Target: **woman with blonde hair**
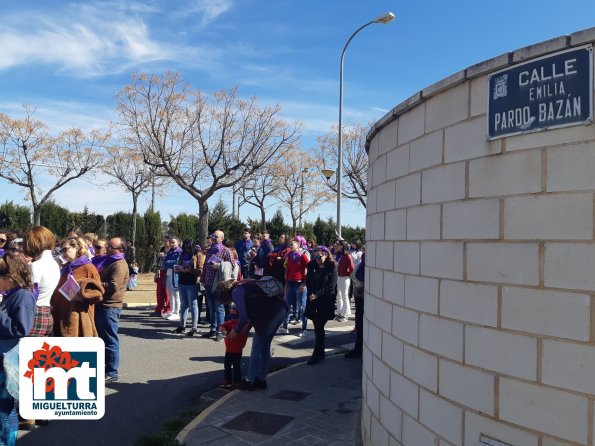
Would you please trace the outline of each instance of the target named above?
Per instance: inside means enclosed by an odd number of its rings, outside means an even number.
[[[67,263],[61,270],[61,277],[52,297],[52,315],[54,319],[54,335],[72,337],[98,337],[94,319],[94,304],[102,299],[104,291],[98,271],[89,258],[86,242],[82,238],[76,237],[68,237],[60,241],[62,256]]]

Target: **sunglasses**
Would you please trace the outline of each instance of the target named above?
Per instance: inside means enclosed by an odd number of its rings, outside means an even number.
[[[0,243],[4,243],[8,240],[6,238],[0,238]]]
[[[121,248],[119,247],[114,247],[108,244],[107,247],[113,250],[118,250]]]
[[[320,255],[316,255],[312,257],[315,259],[320,259],[324,256]]]
[[[98,250],[106,247],[99,245],[93,245],[94,249]]]

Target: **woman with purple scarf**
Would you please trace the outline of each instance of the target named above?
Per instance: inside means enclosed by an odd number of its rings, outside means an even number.
[[[178,274],[174,267],[177,263],[182,251],[179,245],[179,240],[175,237],[170,237],[170,248],[165,257],[163,263],[163,267],[166,271],[165,285],[170,299],[170,313],[163,313],[162,315],[166,320],[180,321],[180,297],[178,287]]]
[[[62,256],[67,263],[61,270],[60,280],[52,297],[52,315],[54,319],[54,336],[83,337],[98,337],[94,319],[94,304],[102,299],[104,291],[98,271],[89,259],[87,245],[80,237],[68,237],[60,241]]]

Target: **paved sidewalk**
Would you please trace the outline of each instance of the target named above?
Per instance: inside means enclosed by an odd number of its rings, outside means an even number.
[[[207,445],[211,446],[238,445],[331,445],[352,446],[361,445],[360,421],[361,411],[361,359],[345,359],[343,353],[328,357],[319,363],[311,366],[301,363],[268,375],[268,389],[251,391],[219,391],[227,393],[202,413],[179,434],[176,439],[187,446]]]

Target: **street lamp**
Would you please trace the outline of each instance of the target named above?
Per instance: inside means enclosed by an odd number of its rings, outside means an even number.
[[[391,12],[388,12],[379,16],[358,28],[349,38],[346,43],[341,56],[340,69],[340,93],[339,116],[338,141],[338,156],[337,179],[337,227],[336,231],[339,238],[341,238],[341,182],[342,160],[342,120],[343,98],[343,71],[344,59],[347,48],[353,38],[363,29],[370,25],[378,23],[386,24],[395,19],[395,15]],[[326,178],[329,179],[332,173]]]

